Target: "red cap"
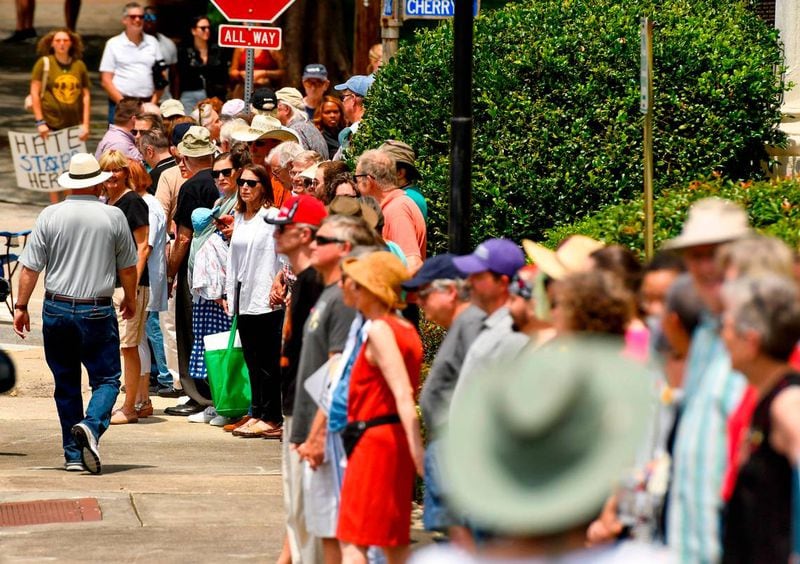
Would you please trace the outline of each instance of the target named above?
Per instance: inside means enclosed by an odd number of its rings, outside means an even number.
[[[313,196],[307,195],[300,195],[289,198],[280,209],[278,215],[274,218],[264,218],[265,222],[276,225],[292,224],[306,224],[318,227],[322,221],[328,214],[324,205],[320,200]]]

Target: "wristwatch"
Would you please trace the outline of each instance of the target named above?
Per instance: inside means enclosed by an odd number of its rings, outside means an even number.
[[[28,310],[28,305],[26,304],[21,304],[17,303],[14,307],[15,310],[27,312]]]

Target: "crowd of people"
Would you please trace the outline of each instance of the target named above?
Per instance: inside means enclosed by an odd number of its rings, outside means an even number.
[[[693,205],[680,233],[644,266],[632,250],[574,234],[553,250],[529,240],[487,239],[470,254],[427,256],[427,207],[412,147],[395,138],[353,157],[353,171],[343,159],[364,113],[363,102],[374,76],[357,74],[331,90],[324,65],[307,64],[300,89],[276,86],[282,76],[266,69],[248,101],[223,86],[241,74],[209,41],[207,17],[192,20],[191,39],[178,50],[168,99],[147,64],[131,53],[163,53],[159,38],[141,31],[149,11],[132,2],[124,7],[124,33],[109,41],[101,65],[112,121],[95,154],[76,154],[58,184],[72,195],[42,212],[23,254],[14,325],[20,337],[30,330],[28,303],[40,273],[46,272],[43,329],[47,363],[53,372],[66,471],[102,471],[98,442],[109,425],[133,424],[154,414],[150,394],[182,399],[164,413],[228,430],[234,438],[282,440],[286,534],[280,562],[526,562],[557,553],[565,561],[781,562],[791,554],[793,468],[800,448],[800,310],[795,253],[779,240],[752,232],[745,210],[723,199],[702,199]],[[230,330],[235,320],[252,396],[248,412],[237,418],[216,413],[204,338]],[[37,62],[32,88],[40,133],[87,122],[86,112],[53,109],[52,85]],[[416,476],[423,478],[424,526],[450,540],[409,555],[410,523]],[[60,30],[44,41],[52,69],[80,61],[80,39]],[[423,375],[421,315],[446,331]],[[85,413],[80,393],[80,364],[87,367],[93,394]],[[75,83],[85,86],[85,66],[76,65]],[[114,410],[122,374],[125,396]]]

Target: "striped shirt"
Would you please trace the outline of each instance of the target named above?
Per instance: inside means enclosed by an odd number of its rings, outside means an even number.
[[[721,554],[721,514],[722,504],[720,489],[727,460],[727,419],[739,403],[745,388],[745,380],[742,375],[732,369],[729,355],[718,333],[719,321],[707,315],[694,332],[688,358],[684,385],[685,397],[674,447],[674,467],[667,520],[668,543],[681,562],[710,563],[719,561]]]

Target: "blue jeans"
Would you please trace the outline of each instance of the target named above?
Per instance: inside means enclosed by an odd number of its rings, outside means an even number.
[[[145,331],[153,352],[153,357],[158,373],[158,383],[164,387],[171,387],[173,383],[172,375],[169,371],[164,350],[163,335],[160,328],[159,317],[159,312],[155,311],[150,311],[146,321]]]
[[[429,531],[446,531],[450,527],[458,523],[451,513],[444,498],[443,485],[441,470],[442,443],[440,439],[430,440],[426,448],[424,460],[424,480],[425,484],[423,522],[424,528]]]
[[[80,451],[71,434],[71,427],[80,422],[85,423],[98,441],[109,425],[111,412],[119,392],[121,371],[118,324],[114,307],[65,303],[47,299],[44,303],[42,318],[45,356],[48,365],[54,377],[55,386],[54,397],[61,425],[64,453],[67,461],[80,461]],[[84,417],[83,402],[81,391],[81,363],[86,367],[92,394]]]

